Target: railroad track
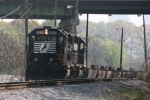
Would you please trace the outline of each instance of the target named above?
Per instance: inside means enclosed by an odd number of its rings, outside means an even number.
[[[83,83],[98,82],[105,82],[114,81],[129,80],[139,80],[136,78],[110,78],[108,79],[55,79],[47,81],[34,81],[18,82],[2,83],[0,83],[0,90],[7,90],[16,89],[31,88],[39,87],[50,86],[66,85],[71,84],[79,84]]]

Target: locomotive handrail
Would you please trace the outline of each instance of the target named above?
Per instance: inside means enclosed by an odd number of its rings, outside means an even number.
[[[63,47],[61,48],[60,49],[61,58],[60,63],[60,68],[62,69],[63,60],[61,59],[63,59],[61,51],[62,48],[63,50]],[[61,61],[62,61],[62,62],[61,63]]]
[[[28,59],[33,51],[34,50],[31,50],[28,57],[27,56],[27,61]]]
[[[59,61],[60,59],[60,69],[61,67],[61,58],[59,58],[59,55],[56,50],[56,56],[57,54]]]

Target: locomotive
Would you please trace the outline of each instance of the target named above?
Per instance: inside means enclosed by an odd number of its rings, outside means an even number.
[[[25,74],[25,79],[28,80],[47,80],[55,78],[83,77],[83,71],[86,67],[85,56],[86,50],[86,46],[85,41],[81,38],[69,33],[68,32],[56,27],[52,26],[44,26],[41,28],[37,28],[32,31],[28,36],[29,38],[29,45],[27,57],[27,68]]]
[[[33,31],[28,34],[29,39],[29,43],[27,57],[27,67],[25,73],[25,79],[26,81],[33,80],[42,80],[59,79],[80,78],[99,78],[97,79],[108,78],[146,78],[146,77],[148,73],[144,71],[138,71],[130,70],[130,71],[119,69],[115,70],[111,67],[107,67],[109,68],[103,66],[91,65],[91,67],[86,66],[86,44],[84,40],[82,38],[68,32],[60,28],[56,28],[55,26],[42,26],[44,27],[34,29]]]

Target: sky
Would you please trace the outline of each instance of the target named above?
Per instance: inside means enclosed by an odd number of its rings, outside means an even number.
[[[133,23],[137,26],[143,25],[143,16],[138,17],[137,15],[113,15],[113,14],[110,16],[109,16],[105,14],[90,14],[89,17],[89,21],[98,22],[102,21],[107,23],[108,22],[112,21],[113,19],[113,21],[118,20],[126,20]],[[150,24],[150,15],[144,15],[145,21],[146,24]],[[84,14],[80,16],[79,15],[80,20],[86,20],[87,16],[88,15]]]
[[[110,16],[109,16],[106,14],[90,14],[89,17],[89,21],[95,22],[99,23],[98,22],[102,21],[107,23],[108,22],[119,20],[125,20],[133,23],[137,26],[143,25],[143,16],[138,17],[137,15],[113,15],[113,14]],[[150,15],[146,15],[144,16],[145,18],[145,22],[146,24],[150,24]],[[87,16],[86,14],[81,14],[83,15],[79,15],[80,20],[86,20]],[[3,21],[6,21],[9,22],[13,20],[9,19],[3,19]],[[39,23],[41,23],[45,20],[38,20]]]

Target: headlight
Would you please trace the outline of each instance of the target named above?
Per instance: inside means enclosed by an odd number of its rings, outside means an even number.
[[[48,29],[45,29],[45,34],[48,35]]]
[[[37,62],[39,60],[36,58],[34,58],[34,61]]]

